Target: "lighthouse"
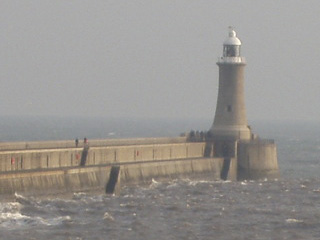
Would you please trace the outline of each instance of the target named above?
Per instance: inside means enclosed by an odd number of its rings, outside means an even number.
[[[246,114],[244,91],[244,69],[246,65],[245,58],[241,56],[241,42],[233,28],[229,26],[229,33],[227,38],[223,44],[223,56],[219,58],[217,64],[219,68],[219,89],[216,109],[214,121],[210,131],[214,140],[249,140],[251,137],[251,132],[248,126]]]
[[[219,68],[219,86],[217,102],[214,120],[207,139],[205,157],[215,157],[223,159],[221,174],[221,179],[228,179],[229,175],[234,176],[238,179],[276,178],[279,176],[276,145],[273,139],[263,139],[252,133],[247,121],[244,90],[244,71],[246,64],[246,60],[241,54],[241,42],[233,28],[229,26],[229,32],[227,37],[223,44],[223,56],[218,59],[217,64]]]

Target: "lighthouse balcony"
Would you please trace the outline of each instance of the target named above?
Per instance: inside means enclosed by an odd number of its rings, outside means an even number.
[[[222,57],[218,58],[217,64],[223,63],[238,64],[236,63],[241,64],[245,64],[246,62],[245,57]]]

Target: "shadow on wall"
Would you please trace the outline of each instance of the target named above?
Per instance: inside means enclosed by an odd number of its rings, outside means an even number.
[[[89,149],[89,145],[87,144],[86,144],[83,149],[81,156],[80,166],[85,166],[86,164],[88,153]]]
[[[119,178],[120,168],[120,166],[113,166],[111,169],[109,178],[108,182],[106,186],[106,193],[109,194],[113,194],[115,191],[116,186]]]

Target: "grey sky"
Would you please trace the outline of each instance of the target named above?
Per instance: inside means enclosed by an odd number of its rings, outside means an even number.
[[[259,119],[297,119],[320,120],[320,45],[320,34],[319,23],[320,1],[203,1],[171,0],[117,1],[34,0],[30,1],[0,0],[0,107],[1,115],[60,115],[67,116],[80,115],[179,119],[184,118],[196,118],[213,119],[216,104],[218,85],[218,68],[215,61],[222,53],[222,44],[227,35],[228,25],[234,26],[242,43],[242,54],[247,58],[246,77],[246,102],[249,121]]]

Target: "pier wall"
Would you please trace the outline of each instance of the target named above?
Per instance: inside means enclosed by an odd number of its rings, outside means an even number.
[[[135,162],[157,160],[163,160],[189,158],[195,158],[202,157],[204,153],[205,143],[185,143],[150,144],[138,145],[119,146],[89,147],[88,154],[84,165],[89,166],[125,162]],[[0,151],[0,172],[48,169],[56,168],[73,167],[79,166],[84,148],[76,148],[59,148],[55,149],[51,148],[47,149],[19,150],[14,150]]]
[[[14,145],[14,143],[6,144],[0,143],[0,165],[0,194],[11,194],[15,192],[27,194],[34,194],[61,193],[99,189],[103,193],[109,188],[116,189],[123,184],[150,183],[152,179],[159,180],[181,177],[192,178],[198,176],[202,178],[230,180],[267,178],[279,176],[276,146],[273,141],[242,141],[233,143],[235,153],[221,156],[215,152],[215,142],[188,142],[183,138],[160,139],[139,139],[117,140],[113,143],[108,140],[102,140],[90,141],[89,146],[81,146],[75,147],[73,142],[59,142],[31,143]],[[36,145],[40,149],[35,149]]]
[[[0,174],[0,194],[6,194],[8,195],[22,192],[27,195],[31,195],[35,194],[39,195],[63,193],[79,191],[93,190],[103,188],[108,179],[111,166],[105,166],[103,167],[93,167],[47,170],[43,170],[24,172],[9,172]]]
[[[91,167],[50,170],[41,171],[23,172],[19,173],[15,172],[6,173],[0,175],[0,194],[12,194],[16,192],[22,192],[27,195],[32,195],[50,194],[92,190],[99,190],[104,193],[110,176],[112,166],[93,166]],[[119,165],[120,169],[118,186],[142,183],[150,184],[152,179],[159,180],[165,179],[168,180],[180,177],[192,178],[195,177],[205,177],[214,180],[220,179],[220,173],[223,163],[223,158],[201,158],[197,159],[190,159],[172,160],[156,162],[151,162],[124,164]]]
[[[12,194],[15,192],[22,192],[25,194],[35,194],[60,193],[91,190],[99,189],[100,191],[104,192],[110,178],[111,170],[116,165],[119,169],[118,184],[147,183],[154,179],[167,179],[181,177],[185,177],[189,178],[197,176],[206,176],[211,179],[220,179],[220,175],[224,159],[222,158],[204,158],[205,142],[183,142],[175,141],[172,143],[162,143],[154,139],[149,142],[145,140],[143,144],[112,146],[100,146],[96,144],[90,145],[86,159],[85,164],[80,166],[82,154],[85,148],[78,147],[62,148],[52,148],[59,144],[50,145],[48,149],[28,149],[6,150],[0,151],[0,194]],[[228,177],[232,179],[232,173]]]

